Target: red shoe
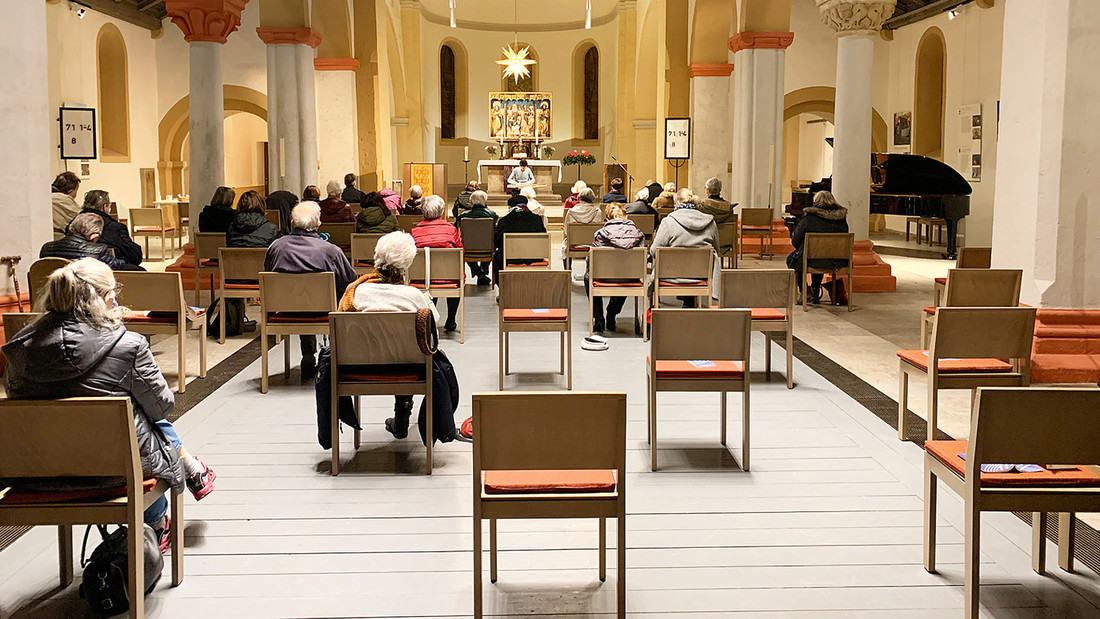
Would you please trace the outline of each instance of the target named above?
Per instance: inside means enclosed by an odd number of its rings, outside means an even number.
[[[202,499],[213,491],[215,486],[213,482],[216,478],[216,473],[202,462],[203,470],[201,473],[187,477],[186,482],[188,488],[192,493],[197,502]]]
[[[153,527],[154,531],[157,535],[158,539],[158,545],[159,549],[162,554],[168,549],[170,543],[171,521],[171,517],[166,515],[164,518],[163,528]]]

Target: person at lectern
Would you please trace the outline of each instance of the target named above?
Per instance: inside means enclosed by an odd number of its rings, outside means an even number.
[[[513,168],[506,182],[510,188],[521,188],[525,186],[530,186],[535,184],[535,178],[533,172],[528,166],[528,161],[525,159],[519,159],[519,167]]]

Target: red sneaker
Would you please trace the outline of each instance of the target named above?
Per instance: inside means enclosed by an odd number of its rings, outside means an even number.
[[[188,476],[186,480],[187,487],[192,493],[196,501],[203,499],[207,495],[214,490],[214,482],[216,475],[214,471],[210,469],[203,463],[203,471],[199,474]]]
[[[170,516],[164,516],[163,528],[153,527],[154,531],[157,535],[158,539],[158,545],[159,549],[162,554],[168,549],[170,543],[171,521]]]

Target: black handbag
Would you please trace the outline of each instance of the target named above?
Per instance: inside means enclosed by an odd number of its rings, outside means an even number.
[[[129,611],[128,578],[127,526],[121,526],[108,535],[106,525],[97,525],[103,541],[93,550],[90,558],[85,561],[85,553],[91,526],[85,532],[81,554],[81,564],[84,570],[79,592],[81,598],[86,599],[95,613],[102,616],[113,616]],[[153,590],[160,578],[164,563],[156,532],[148,525],[144,525],[144,578],[146,595]]]

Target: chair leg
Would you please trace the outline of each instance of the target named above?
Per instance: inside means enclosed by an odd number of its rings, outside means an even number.
[[[793,381],[793,329],[789,324],[786,335],[786,355],[787,389],[793,389],[794,386]]]
[[[964,589],[964,617],[971,619],[977,619],[979,615],[980,555],[980,512],[973,498],[967,498],[965,505],[965,533],[964,572],[965,576]]]
[[[490,561],[490,579],[491,583],[496,583],[498,578],[497,561],[497,519],[491,518],[489,521]]]
[[[625,619],[626,615],[626,523],[625,512],[621,509],[617,519],[618,534],[617,545],[617,619]]]
[[[1068,572],[1073,572],[1075,537],[1076,539],[1076,521],[1075,514],[1071,512],[1060,512],[1058,516],[1058,563],[1060,568]]]
[[[906,418],[908,395],[908,376],[903,367],[899,371],[899,386],[898,409],[898,424],[897,422],[899,440],[906,441]]]
[[[1032,568],[1037,574],[1041,575],[1045,574],[1046,554],[1046,531],[1048,518],[1046,511],[1040,511],[1032,513]]]
[[[936,475],[926,466],[924,473],[924,534],[923,539],[924,569],[930,573],[936,573],[936,538],[937,532],[936,528],[938,488]]]
[[[572,360],[571,337],[571,327],[567,329],[565,336],[565,349],[567,368],[567,390],[572,390]]]
[[[505,340],[505,332],[498,332],[498,391],[503,391],[504,385],[504,377],[505,373],[504,364]]]
[[[650,377],[649,402],[649,430],[651,457],[651,470],[656,472],[657,468],[657,396],[655,388],[655,377]]]
[[[261,323],[261,349],[260,353],[261,363],[261,394],[267,394],[269,386],[269,368],[268,347],[269,337],[263,323]]]
[[[144,575],[144,527],[141,503],[129,505],[127,540],[129,598],[130,604],[130,618],[135,619],[144,619],[144,592],[145,588]]]
[[[226,317],[225,319],[226,303],[224,294],[221,294],[218,301],[219,323],[220,328],[219,335],[219,344],[224,345],[225,341],[226,327]],[[262,344],[266,344],[265,340]]]
[[[599,540],[598,544],[599,560],[599,579],[602,583],[606,581],[606,560],[607,556],[606,531],[606,518],[599,518]]]
[[[475,513],[473,519],[473,575],[474,619],[481,619],[483,615],[482,568],[482,537],[483,533],[482,524],[478,511],[475,506]]]
[[[559,360],[560,364],[559,373],[561,375],[565,375],[565,333],[563,330],[560,334],[560,341]]]
[[[747,472],[750,470],[750,402],[748,380],[746,376],[746,383],[744,387],[742,401],[743,410],[742,463],[742,471]]]
[[[727,444],[727,395],[725,391],[721,391],[720,394],[720,444],[724,446]]]
[[[938,425],[938,392],[937,385],[930,373],[927,379],[928,400],[927,413],[928,411],[927,426],[927,440],[934,440]]]
[[[170,539],[172,554],[172,577],[171,584],[174,588],[182,583],[184,576],[184,552],[185,554],[183,535],[184,526],[183,505],[183,495],[175,495],[170,498],[172,525],[170,532]]]
[[[504,336],[504,374],[506,375],[510,373],[510,361],[509,357],[510,349],[509,343],[510,333],[505,331]]]
[[[201,322],[200,327],[198,330],[199,338],[199,348],[200,378],[205,378],[207,371],[206,343],[207,337],[207,330],[205,321],[205,317],[200,317]]]
[[[762,334],[764,338],[765,362],[765,374],[767,382],[771,380],[771,368],[772,348],[772,344],[769,337],[768,332],[763,332]]]
[[[186,385],[186,337],[187,331],[185,318],[183,318],[183,324],[179,325],[179,330],[177,343],[178,345],[178,382],[177,391],[182,394],[185,393]]]
[[[74,558],[72,529],[71,525],[58,525],[58,532],[59,562],[59,577],[61,589],[67,587],[74,581]]]
[[[361,430],[357,428],[353,430],[354,442],[354,447],[356,451],[361,447]],[[360,396],[356,395],[353,401],[357,420],[361,418]]]

